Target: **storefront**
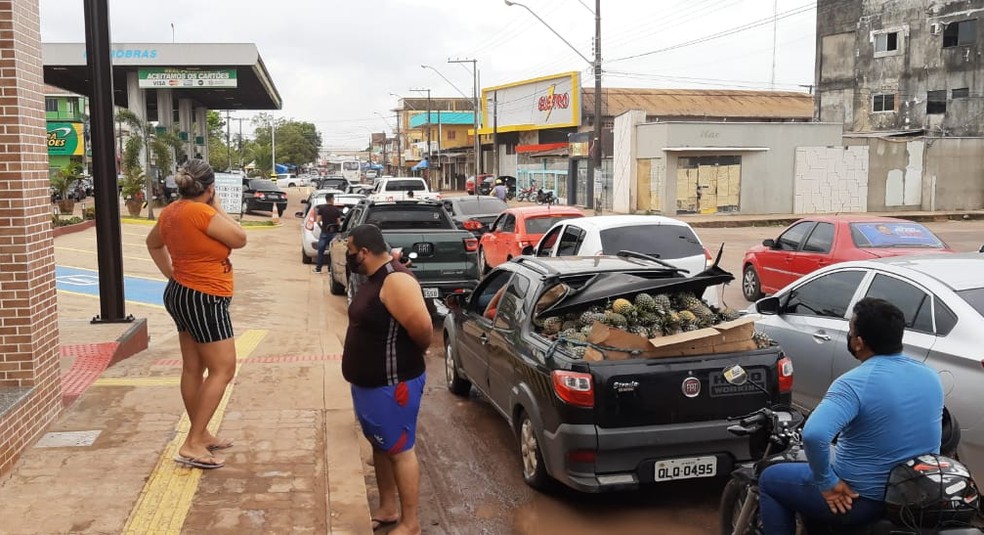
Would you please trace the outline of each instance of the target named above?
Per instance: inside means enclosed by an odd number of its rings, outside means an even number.
[[[70,166],[74,163],[82,165],[86,154],[85,131],[85,125],[80,122],[53,122],[47,122],[47,140],[49,160],[49,168],[53,171]]]

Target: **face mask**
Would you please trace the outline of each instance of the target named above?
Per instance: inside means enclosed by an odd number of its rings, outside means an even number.
[[[358,260],[358,252],[352,253],[346,252],[346,263],[347,267],[351,273],[361,273],[362,262]]]

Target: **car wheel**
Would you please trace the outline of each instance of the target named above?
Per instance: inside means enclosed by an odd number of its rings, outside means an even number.
[[[764,295],[761,290],[761,285],[759,277],[754,267],[750,264],[745,266],[742,277],[742,291],[746,300],[753,302],[761,299]]]
[[[519,437],[523,479],[528,485],[536,489],[543,489],[548,485],[549,477],[546,471],[534,424],[524,410],[520,412],[520,423],[518,433]]]
[[[468,396],[471,388],[471,382],[461,377],[458,372],[457,365],[450,338],[446,338],[445,347],[445,360],[447,387],[449,391],[458,396]]]
[[[480,275],[483,276],[487,274],[490,270],[486,257],[485,258],[484,248],[481,248],[478,255],[479,271]]]
[[[328,262],[330,285],[329,290],[332,295],[345,295],[345,288],[342,284],[338,283],[335,277],[333,270],[332,263],[329,256]]]
[[[303,249],[303,247],[301,251],[301,256],[302,264],[311,264],[313,263],[313,259],[311,257],[307,256]]]
[[[243,201],[241,213],[244,215],[249,213],[249,205],[247,201]]]

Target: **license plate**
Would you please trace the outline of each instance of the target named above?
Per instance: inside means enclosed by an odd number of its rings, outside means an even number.
[[[685,479],[712,477],[716,476],[717,462],[717,458],[713,456],[665,460],[655,462],[655,481],[658,482]]]
[[[426,298],[439,298],[439,288],[423,288],[423,296]]]

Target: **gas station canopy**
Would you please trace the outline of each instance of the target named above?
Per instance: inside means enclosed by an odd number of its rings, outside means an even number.
[[[114,102],[117,106],[128,107],[128,92],[127,85],[129,73],[137,73],[139,87],[147,92],[148,120],[156,120],[156,99],[152,96],[159,89],[170,89],[175,99],[190,99],[202,107],[214,110],[272,110],[281,108],[282,100],[254,44],[150,43],[119,43],[112,46]],[[88,96],[90,91],[89,74],[86,62],[85,43],[44,43],[42,47],[45,83],[75,93]]]

